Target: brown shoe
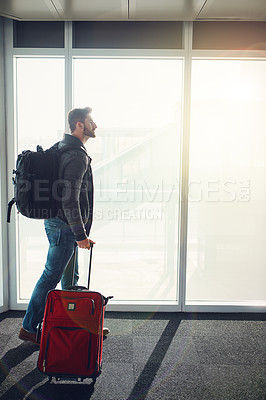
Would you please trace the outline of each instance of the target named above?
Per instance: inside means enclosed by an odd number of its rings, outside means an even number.
[[[36,333],[32,333],[27,331],[23,328],[21,328],[19,335],[19,337],[20,339],[25,341],[29,341],[39,346],[41,344],[37,343],[36,338]]]
[[[103,330],[103,336],[105,336],[109,334],[110,332],[110,330],[109,329],[104,327]]]

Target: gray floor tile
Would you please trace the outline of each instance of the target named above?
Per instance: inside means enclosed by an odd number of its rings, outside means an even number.
[[[4,333],[8,335],[11,335],[18,331],[22,325],[22,318],[6,318],[8,319],[3,319],[0,323],[0,330],[1,334]]]
[[[167,337],[141,336],[133,337],[133,351],[134,353],[133,358],[134,362],[143,362],[147,361],[150,363],[167,363],[173,365],[183,364],[192,365],[199,364],[200,362],[196,348],[192,338],[188,337],[177,337],[171,338]]]
[[[169,323],[169,320],[135,320],[132,322],[133,326],[133,334],[136,336],[160,336],[163,334],[166,336],[173,336],[176,334],[178,334],[179,330],[180,321],[176,320],[177,321],[174,320]]]
[[[150,365],[148,369],[144,363],[134,363],[135,383],[136,381],[132,395],[134,394],[136,398],[139,394],[147,396],[144,398],[148,400],[155,399],[165,400],[184,399],[194,399],[196,400],[201,399],[206,390],[206,386],[203,381],[201,371],[199,366],[178,365],[173,368],[172,364],[165,364],[160,366]]]
[[[266,367],[262,366],[242,366],[230,365],[232,366],[224,365],[211,365],[209,366],[204,366],[204,378],[210,397],[204,397],[204,400],[210,399],[219,400],[236,400],[240,399],[247,400],[245,399],[256,400],[265,400],[266,396]]]
[[[127,363],[133,361],[133,340],[132,335],[127,335],[129,336],[124,335],[122,336],[109,334],[104,341],[103,346],[103,358],[104,362],[111,363]]]
[[[5,354],[6,347],[10,339],[10,335],[5,334],[1,333],[0,336],[0,358],[4,352]]]
[[[233,365],[258,365],[266,363],[265,351],[263,355],[263,353],[255,340],[251,337],[242,338],[236,337],[231,337],[227,338],[223,337],[198,337],[194,336],[193,338],[200,361],[203,364],[209,364],[216,365],[214,364]]]
[[[185,331],[186,335],[190,334],[194,336],[212,337],[216,336],[221,337],[236,337],[234,336],[243,337],[250,337],[250,331],[254,332],[253,337],[256,337],[260,340],[266,340],[266,321],[254,321],[222,320],[211,319],[209,320],[183,320],[180,325],[180,330]]]
[[[103,368],[102,374],[98,377],[95,386],[94,392],[90,400],[123,400],[128,398],[133,388],[134,382],[134,376],[133,365],[130,363],[108,363],[104,363]]]
[[[127,335],[131,335],[132,333],[132,322],[131,320],[123,319],[117,319],[105,318],[104,322],[104,326],[109,328],[110,330],[110,336],[115,336],[120,335],[118,336]]]

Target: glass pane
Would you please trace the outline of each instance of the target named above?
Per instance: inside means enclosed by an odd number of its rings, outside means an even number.
[[[181,107],[182,89],[182,60],[142,59],[74,59],[74,107],[89,106],[93,108],[93,118],[98,126],[96,139],[90,140],[87,145],[88,151],[92,158],[92,166],[94,173],[95,197],[95,211],[91,237],[97,244],[94,249],[94,264],[92,272],[91,287],[104,293],[114,295],[115,300],[134,301],[174,301],[178,300],[177,279],[178,228],[178,188],[180,153]],[[81,250],[80,255],[82,278],[85,282],[87,271],[87,257]]]
[[[192,106],[190,151],[190,174],[187,273],[187,305],[200,301],[213,303],[218,302],[242,302],[250,304],[266,304],[266,271],[265,267],[266,251],[265,243],[266,233],[266,151],[266,121],[265,117],[266,101],[266,61],[228,60],[194,60],[192,71]]]
[[[17,143],[18,153],[25,149],[36,150],[36,145],[41,144],[45,150],[63,137],[65,119],[64,76],[64,59],[58,58],[16,58],[17,120]],[[18,299],[29,299],[34,286],[42,271],[46,260],[48,245],[42,221],[29,219],[22,216],[18,215],[18,231],[19,267],[18,284],[19,288]]]

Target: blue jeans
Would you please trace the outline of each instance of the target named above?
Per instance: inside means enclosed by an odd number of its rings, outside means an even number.
[[[51,290],[55,288],[60,281],[66,267],[73,257],[74,252],[75,240],[74,235],[69,226],[60,219],[56,217],[44,221],[45,229],[49,244],[49,248],[46,262],[44,270],[34,289],[22,324],[24,329],[30,332],[36,332],[38,324],[41,322],[44,312],[47,293]],[[65,282],[69,280],[69,278],[65,277]]]

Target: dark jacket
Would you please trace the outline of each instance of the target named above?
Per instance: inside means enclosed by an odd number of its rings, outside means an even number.
[[[85,147],[81,141],[73,135],[65,134],[64,138],[58,145],[59,150],[63,146],[71,146],[71,149],[62,153],[60,157],[59,167],[60,191],[60,196],[62,199],[59,203],[57,216],[69,225],[77,241],[83,240],[89,236],[91,226],[93,217],[93,179],[91,167],[91,159],[88,155]]]

